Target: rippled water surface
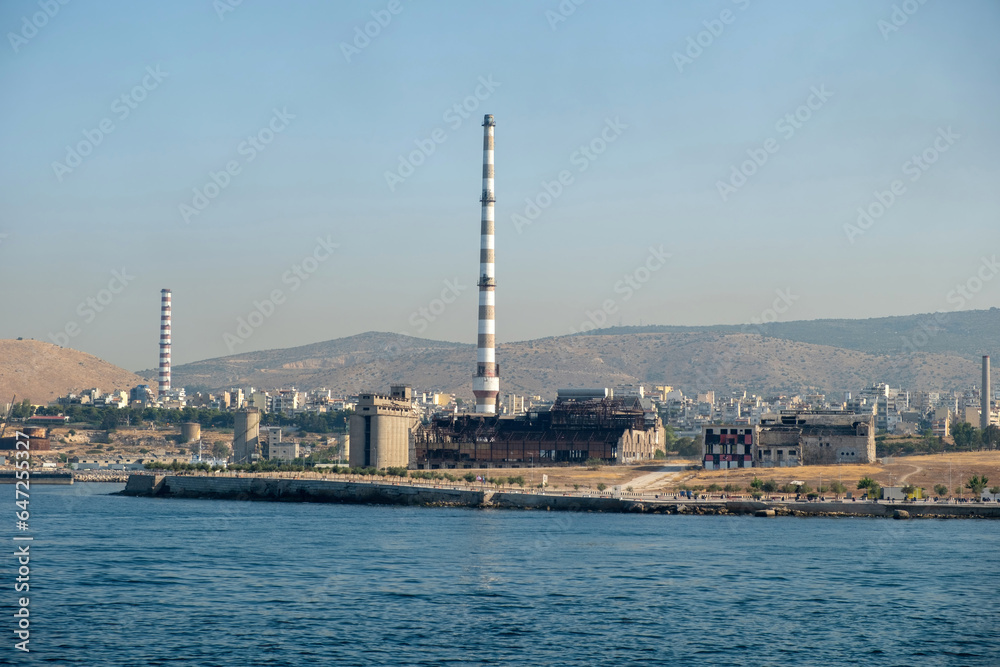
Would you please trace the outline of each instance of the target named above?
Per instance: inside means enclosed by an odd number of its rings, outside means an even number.
[[[105,495],[123,485],[32,486],[31,655],[2,652],[18,664],[103,665],[663,665],[1000,665],[1000,521],[656,516],[129,498]],[[10,608],[14,594],[6,585],[5,608]],[[4,571],[14,579],[10,557]]]

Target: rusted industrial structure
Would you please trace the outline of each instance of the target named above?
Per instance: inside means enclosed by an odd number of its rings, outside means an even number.
[[[427,468],[499,467],[525,467],[531,465],[561,465],[580,464],[589,459],[599,459],[608,464],[624,463],[652,459],[657,449],[662,448],[660,432],[662,425],[656,412],[646,408],[641,397],[616,397],[606,389],[560,390],[556,401],[550,410],[511,417],[476,414],[455,414],[436,417],[429,423],[416,428],[412,467]]]
[[[27,442],[28,452],[48,451],[51,449],[50,440],[46,433],[46,428],[37,426],[22,426],[20,429],[12,426],[6,430],[7,436],[0,438],[0,451],[8,451],[20,449],[24,451],[24,443]],[[24,437],[18,437],[17,432],[22,433]],[[22,443],[21,447],[17,446],[18,441]]]

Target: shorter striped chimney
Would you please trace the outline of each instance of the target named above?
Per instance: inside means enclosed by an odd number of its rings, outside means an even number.
[[[990,426],[991,406],[991,401],[992,395],[991,388],[990,365],[990,356],[985,354],[982,358],[982,374],[981,397],[981,421],[980,425],[981,429],[985,431]]]
[[[171,352],[171,289],[161,289],[161,317],[159,347],[159,370],[158,387],[160,396],[170,390],[171,386],[170,356]]]

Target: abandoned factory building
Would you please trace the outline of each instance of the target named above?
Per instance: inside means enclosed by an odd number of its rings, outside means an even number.
[[[869,463],[876,460],[874,415],[862,415],[837,411],[783,411],[779,414],[765,415],[758,426],[738,425],[716,425],[703,427],[703,464],[706,469],[716,469],[746,467],[781,467],[805,465],[825,465],[843,463]]]
[[[522,416],[506,417],[484,414],[454,414],[435,417],[430,422],[417,428],[411,467],[426,468],[499,467],[524,467],[531,465],[579,464],[591,459],[599,459],[608,464],[625,463],[652,459],[657,449],[662,449],[662,423],[649,400],[636,396],[615,397],[609,389],[560,389],[555,402],[549,410],[528,413]]]

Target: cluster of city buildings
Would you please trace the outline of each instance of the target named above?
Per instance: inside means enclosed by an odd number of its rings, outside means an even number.
[[[352,466],[431,468],[500,467],[571,464],[597,458],[609,464],[647,460],[666,448],[663,426],[670,425],[676,433],[700,439],[703,465],[710,469],[808,465],[822,463],[865,463],[875,460],[875,434],[919,435],[930,429],[935,436],[947,437],[957,421],[981,425],[985,405],[989,423],[1000,425],[1000,404],[979,387],[950,392],[909,391],[883,383],[876,384],[834,398],[818,393],[766,398],[740,391],[721,396],[712,391],[689,395],[670,385],[558,390],[555,400],[509,393],[495,396],[491,412],[471,412],[455,395],[436,390],[416,391],[405,385],[393,386],[388,394],[370,393],[337,397],[325,388],[311,390],[236,388],[216,393],[198,392],[188,395],[183,388],[169,388],[161,395],[147,385],[104,393],[95,388],[57,399],[58,405],[203,407],[236,412],[232,462],[243,463],[266,460],[288,461],[309,456],[310,448],[283,437],[281,428],[260,426],[261,414],[271,412],[293,415],[310,412],[353,411],[349,433],[331,439]],[[58,425],[66,421],[62,416],[32,417],[35,425]],[[198,453],[191,460],[223,464]],[[200,437],[182,433],[184,443],[196,442]]]
[[[146,408],[181,409],[187,407],[232,411],[252,407],[266,413],[282,413],[288,416],[306,413],[319,413],[355,410],[359,399],[359,394],[336,396],[327,388],[300,390],[293,387],[266,390],[252,387],[236,388],[215,392],[195,392],[189,395],[183,387],[173,388],[160,395],[151,385],[141,384],[127,390],[103,392],[97,387],[60,397],[52,404],[56,406],[81,405]],[[429,416],[442,410],[459,411],[463,401],[454,394],[437,389],[412,391],[414,407],[422,416]],[[521,395],[509,393],[502,398],[499,410],[504,414],[519,414],[531,409],[548,409],[554,402],[537,395]]]
[[[757,425],[767,416],[791,410],[805,410],[836,411],[873,417],[876,431],[896,435],[919,435],[929,427],[936,436],[948,437],[954,423],[966,422],[982,428],[983,416],[983,392],[977,387],[951,392],[909,391],[882,383],[877,383],[858,392],[847,392],[835,398],[820,394],[806,394],[765,398],[740,391],[722,397],[711,391],[686,397],[680,390],[671,390],[664,400],[660,402],[671,426],[680,432],[699,431],[703,426],[715,424]],[[995,395],[986,413],[990,424],[1000,425],[1000,402]]]
[[[717,403],[713,395],[699,395],[697,404],[690,406],[683,397],[667,401],[667,410],[679,415],[678,425],[689,426],[689,408],[694,407],[694,424],[700,422],[703,466],[707,469],[718,469],[874,462],[876,458],[875,434],[917,435],[930,431],[933,436],[949,437],[952,423],[970,423],[986,429],[990,426],[1000,426],[1000,405],[991,389],[989,356],[983,356],[982,385],[949,394],[934,392],[910,392],[878,382],[855,394],[846,392],[842,401],[833,402],[818,394],[778,399],[770,404],[757,397],[735,396]]]
[[[84,405],[145,408],[150,407],[177,409],[191,407],[222,410],[238,410],[247,407],[253,407],[265,412],[283,413],[289,415],[310,412],[318,413],[351,410],[356,402],[356,397],[333,397],[331,390],[324,388],[302,391],[293,388],[282,388],[274,390],[262,390],[253,388],[234,388],[216,393],[204,392],[187,393],[183,387],[175,387],[158,392],[150,385],[140,384],[127,391],[117,390],[106,393],[97,388],[88,389],[78,393],[71,393],[56,400],[55,405]]]
[[[313,447],[286,438],[283,434],[283,427],[261,425],[262,411],[254,407],[245,407],[235,412],[232,462],[239,464],[254,463],[264,461],[289,462],[310,456],[313,452]],[[338,460],[347,460],[349,436],[344,434],[327,438],[327,444],[336,448]]]

